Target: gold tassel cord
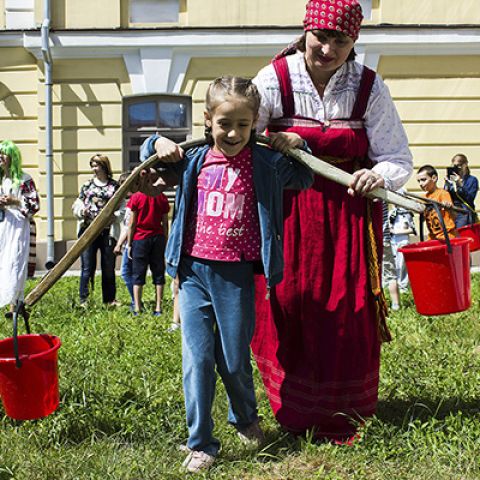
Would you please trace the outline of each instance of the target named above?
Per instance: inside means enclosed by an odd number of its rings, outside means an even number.
[[[386,299],[382,287],[380,275],[381,273],[377,245],[373,224],[372,205],[373,201],[367,199],[367,230],[368,266],[371,289],[375,300],[376,318],[377,326],[379,337],[382,342],[388,342],[393,339],[387,325],[386,319],[388,315],[388,309]]]

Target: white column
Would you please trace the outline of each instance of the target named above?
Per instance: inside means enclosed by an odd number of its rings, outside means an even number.
[[[126,53],[123,56],[125,63],[130,79],[133,94],[141,94],[146,92],[142,62],[141,62],[139,49],[135,51]]]
[[[172,63],[172,47],[147,47],[140,49],[140,55],[143,71],[145,87],[145,93],[167,93],[171,67]]]
[[[181,88],[191,58],[191,54],[183,52],[179,52],[170,47],[146,47],[126,53],[123,56],[130,79],[132,88],[134,94],[140,93],[144,94],[153,93],[180,93]]]
[[[168,92],[176,94],[180,93],[181,89],[191,58],[191,54],[183,53],[175,53],[173,56],[172,61],[168,83]]]

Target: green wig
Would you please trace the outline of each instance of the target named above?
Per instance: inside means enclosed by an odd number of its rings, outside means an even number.
[[[13,142],[9,140],[6,140],[0,143],[0,154],[6,155],[10,157],[10,176],[12,181],[15,185],[19,185],[23,174],[22,169],[22,162],[21,153],[17,145]],[[5,176],[5,172],[0,169],[0,181]]]

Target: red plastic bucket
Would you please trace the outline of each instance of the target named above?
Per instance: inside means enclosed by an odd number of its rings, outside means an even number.
[[[58,352],[61,342],[58,337],[45,334],[18,335],[19,358],[22,366],[17,367],[14,351],[14,341],[12,337],[0,341],[0,394],[6,415],[17,420],[30,420],[44,417],[56,410],[59,404],[58,365],[57,360]]]
[[[473,224],[458,228],[458,232],[461,237],[470,238],[474,241],[470,245],[470,251],[475,251],[480,250],[480,223]]]
[[[450,238],[452,252],[448,254],[446,242],[442,240],[434,240],[406,245],[398,250],[403,253],[406,263],[417,312],[423,315],[441,315],[463,311],[469,308],[471,303],[469,245],[472,240],[468,238]]]

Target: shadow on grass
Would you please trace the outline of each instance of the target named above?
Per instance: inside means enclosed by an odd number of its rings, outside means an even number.
[[[244,461],[248,456],[260,462],[279,462],[284,461],[285,457],[293,453],[300,452],[305,439],[301,437],[295,436],[280,429],[265,431],[266,438],[266,442],[264,446],[260,448],[242,446],[241,448],[224,450],[221,457],[230,462],[237,461]]]
[[[466,417],[472,417],[477,416],[480,412],[480,399],[475,399],[466,401],[457,397],[444,399],[429,399],[421,398],[406,400],[394,399],[379,401],[376,416],[381,421],[399,427],[404,427],[410,420],[417,419],[423,421],[427,420],[432,417],[441,420],[452,414],[460,412]]]

